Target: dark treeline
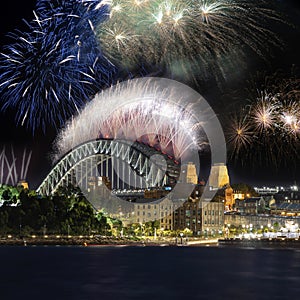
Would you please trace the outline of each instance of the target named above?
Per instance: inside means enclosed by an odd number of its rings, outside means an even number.
[[[71,187],[65,188],[60,188],[54,195],[48,196],[40,196],[34,191],[26,189],[22,187],[13,187],[4,185],[0,187],[0,235],[5,235],[10,234],[24,236],[33,234],[38,235],[58,234],[63,235],[89,235],[94,233],[101,234],[110,235],[113,228],[121,227],[122,223],[118,220],[113,219],[109,217],[103,212],[96,212],[80,191],[79,189]]]

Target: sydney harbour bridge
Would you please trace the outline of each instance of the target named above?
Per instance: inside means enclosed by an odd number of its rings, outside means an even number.
[[[132,190],[142,188],[152,188],[164,186],[174,186],[179,178],[180,172],[180,163],[170,156],[161,152],[160,150],[143,143],[137,142],[130,142],[123,140],[97,139],[82,144],[69,151],[57,162],[38,188],[37,192],[41,194],[49,195],[55,192],[61,186],[67,186],[70,184],[78,185],[82,190],[88,190],[90,178],[100,176],[108,177],[111,182],[111,190],[121,190],[125,189]]]

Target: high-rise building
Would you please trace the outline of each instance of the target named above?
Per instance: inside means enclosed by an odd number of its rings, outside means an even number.
[[[212,189],[218,189],[230,184],[230,181],[228,173],[227,166],[223,163],[215,163],[211,168],[211,170],[209,178],[209,187]]]

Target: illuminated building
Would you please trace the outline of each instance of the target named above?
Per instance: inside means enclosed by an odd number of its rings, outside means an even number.
[[[184,183],[197,184],[198,182],[198,177],[196,167],[194,163],[190,162],[187,164],[182,166],[181,181]]]
[[[139,202],[134,203],[134,209],[135,223],[145,223],[149,221],[158,220],[160,224],[159,226],[165,230],[173,230],[173,218],[174,204],[171,200],[166,197],[164,199],[152,202],[150,202],[147,199],[139,200]]]
[[[208,202],[201,200],[201,196],[203,192],[204,186],[202,185],[197,185],[194,191],[187,201],[186,201],[175,210],[174,215],[174,230],[183,230],[186,228],[190,229],[194,235],[213,235],[218,233],[223,230],[224,222],[224,198],[217,195],[211,200],[213,201]]]
[[[230,186],[227,186],[225,190],[225,210],[232,210],[234,203],[235,205],[235,200],[233,190]]]
[[[24,189],[29,189],[29,185],[27,181],[23,180],[21,180],[18,182],[18,186],[22,186]]]
[[[211,170],[209,178],[209,185],[210,189],[218,189],[230,184],[230,181],[228,173],[227,167],[225,164],[221,163],[215,163],[211,168]]]

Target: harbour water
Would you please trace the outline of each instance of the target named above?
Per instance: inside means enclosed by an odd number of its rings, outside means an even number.
[[[300,249],[269,249],[201,247],[165,247],[97,246],[93,247],[59,246],[36,247],[4,246],[0,248],[0,299],[106,299],[120,299],[124,300],[143,299],[252,299],[299,299],[300,291]]]

